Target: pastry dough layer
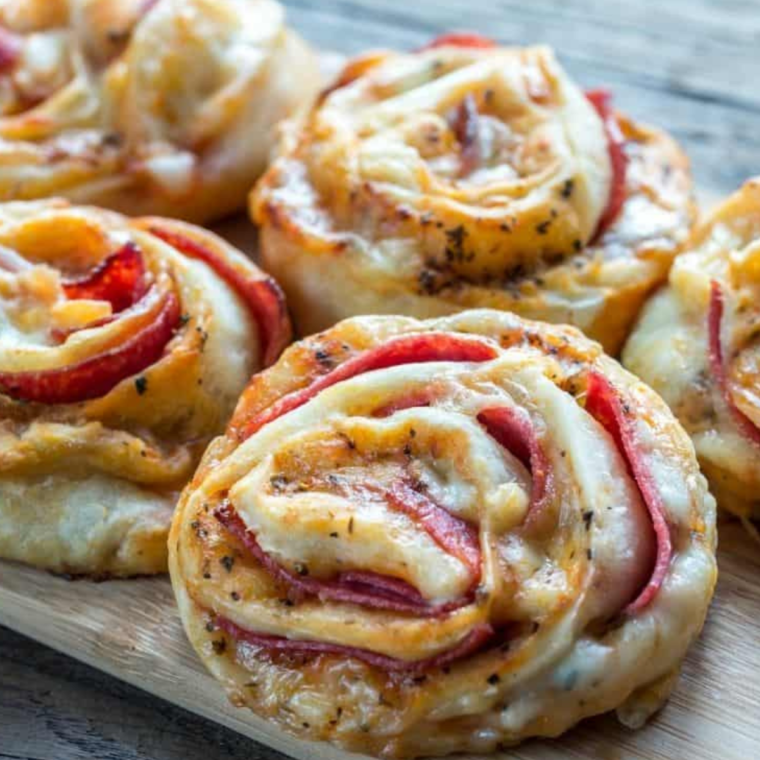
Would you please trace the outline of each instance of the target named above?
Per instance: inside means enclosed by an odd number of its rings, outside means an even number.
[[[311,100],[319,85],[318,67],[306,45],[285,26],[283,8],[272,0],[36,0],[17,0],[0,6],[1,45],[9,48],[0,77],[0,200],[64,196],[77,203],[94,203],[133,215],[160,214],[201,222],[218,218],[242,207],[251,185],[264,170],[274,141],[274,124]]]
[[[151,573],[166,570],[166,535],[177,494],[189,479],[206,442],[223,429],[248,378],[290,338],[287,319],[275,285],[242,254],[211,233],[178,221],[154,217],[129,220],[115,213],[55,200],[0,204],[0,556],[60,572],[103,576]],[[253,302],[257,291],[281,318],[263,328]]]
[[[684,253],[676,258],[666,287],[651,299],[624,350],[624,364],[659,391],[692,437],[699,460],[720,505],[742,517],[760,517],[757,495],[760,491],[760,399],[757,394],[760,350],[758,327],[760,313],[760,180],[752,179],[720,205],[696,229]]]
[[[476,310],[425,322],[403,317],[356,317],[290,347],[276,365],[252,378],[223,437],[215,439],[179,502],[170,537],[170,572],[185,628],[195,649],[234,700],[301,736],[389,757],[488,751],[533,736],[556,736],[584,717],[617,708],[623,721],[638,725],[661,703],[687,649],[701,628],[715,581],[715,504],[698,469],[690,441],[660,398],[573,328],[554,327],[493,310]]]
[[[557,323],[574,323],[614,353],[620,346],[646,295],[665,277],[671,260],[686,236],[693,217],[687,159],[670,137],[610,112],[604,119],[547,48],[468,48],[446,45],[412,53],[377,52],[350,62],[339,82],[285,132],[278,156],[251,197],[251,215],[261,227],[262,260],[284,285],[301,331],[309,334],[355,314],[396,313],[425,318],[474,307],[491,307]],[[605,218],[613,197],[623,199],[611,222]],[[613,157],[610,140],[623,143],[623,153]]]

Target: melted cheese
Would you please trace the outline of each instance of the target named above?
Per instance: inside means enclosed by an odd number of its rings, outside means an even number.
[[[19,0],[17,11],[0,7],[0,22],[22,40],[22,55],[0,91],[0,136],[5,142],[0,171],[0,197],[29,199],[62,195],[78,203],[94,202],[133,214],[158,213],[197,220],[219,217],[242,206],[247,192],[263,169],[274,140],[273,125],[311,99],[319,86],[319,73],[306,46],[285,27],[283,7],[272,0],[194,0],[154,3],[149,10],[138,0],[63,0],[54,3],[58,13],[44,12],[44,0]]]

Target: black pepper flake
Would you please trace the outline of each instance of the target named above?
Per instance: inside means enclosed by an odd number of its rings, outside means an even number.
[[[580,239],[575,239],[573,242],[573,248],[575,252],[579,252],[581,251],[583,247],[582,242]]]
[[[421,675],[413,677],[412,681],[416,684],[421,684],[427,681],[427,676],[425,675]]]
[[[584,520],[586,531],[590,530],[591,524],[593,520],[594,513],[592,509],[583,513],[583,522]]]
[[[354,526],[354,518],[352,515],[349,519],[348,525],[347,529],[349,534],[353,534]]]
[[[146,394],[148,383],[148,379],[144,376],[138,376],[134,382],[136,391],[140,395]]]
[[[238,601],[240,600],[240,596],[238,592],[233,590],[230,594],[231,599],[234,601]]]
[[[328,535],[332,538],[337,538],[339,537],[339,533],[337,532],[332,532]]]
[[[294,604],[293,601],[287,598],[283,598],[279,600],[282,605],[287,607],[291,607],[295,605]]]
[[[295,570],[298,575],[303,577],[309,575],[308,566],[304,564],[300,563],[296,563],[294,567]]]
[[[547,235],[548,231],[551,224],[551,219],[547,219],[536,225],[535,230],[540,235]]]
[[[588,560],[592,560],[593,558],[593,553],[591,548],[587,549],[587,556]]]
[[[204,571],[203,574],[203,578],[207,580],[211,579],[211,573],[208,571]]]
[[[180,326],[184,326],[189,322],[191,318],[190,314],[185,313],[180,316],[179,321]]]
[[[418,276],[418,283],[420,291],[423,293],[431,295],[436,292],[436,274],[428,269],[423,269]]]
[[[311,725],[307,722],[306,721],[302,722],[303,729],[308,729],[310,726]]]
[[[574,189],[574,179],[570,178],[565,181],[561,189],[560,194],[562,198],[567,200],[572,196]]]
[[[129,39],[130,34],[129,30],[111,29],[107,31],[107,37],[110,43],[116,45],[121,44],[125,42]]]
[[[403,453],[405,457],[410,458],[412,454],[411,446],[408,444],[406,444],[403,449]]]
[[[119,133],[115,132],[109,132],[102,136],[101,144],[106,147],[119,148],[123,143],[123,137]]]
[[[416,436],[416,430],[413,428],[409,430],[409,434],[410,438],[415,438]]]
[[[227,572],[231,572],[233,566],[235,561],[234,557],[230,555],[226,555],[221,557],[219,561],[224,568]]]
[[[226,651],[227,643],[225,639],[219,639],[211,642],[214,653],[218,655],[222,655]]]
[[[209,336],[208,332],[204,330],[201,326],[196,326],[195,330],[199,334],[200,338],[200,342],[201,353],[205,349],[205,345],[207,341]]]
[[[315,350],[314,356],[315,360],[322,365],[327,367],[331,367],[333,363],[330,354],[326,351],[322,349]]]
[[[270,477],[270,487],[275,491],[281,491],[288,483],[288,478],[281,474],[278,474]]]
[[[205,627],[206,631],[210,633],[215,631],[216,627],[213,621],[208,621],[205,625]]]
[[[445,253],[446,257],[449,261],[457,260],[461,261],[465,258],[464,243],[467,232],[463,224],[445,231],[447,242]]]
[[[490,685],[494,685],[500,682],[500,677],[495,673],[492,674],[487,677],[487,681]]]

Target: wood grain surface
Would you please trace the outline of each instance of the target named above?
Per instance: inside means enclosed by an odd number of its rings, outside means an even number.
[[[286,738],[229,706],[183,642],[166,579],[91,584],[70,582],[0,562],[0,622],[9,627],[0,629],[0,760],[203,760],[255,758],[279,760],[281,751],[302,758],[336,758],[341,755],[325,747],[317,751]],[[609,85],[619,107],[635,117],[666,128],[678,138],[690,154],[701,199],[709,201],[730,192],[760,167],[760,0],[366,0],[285,0],[291,23],[315,45],[352,54],[368,47],[413,47],[451,28],[478,30],[511,44],[550,43],[570,73],[586,86]],[[735,525],[721,531],[719,588],[704,634],[688,658],[679,687],[665,710],[643,732],[628,732],[608,716],[588,721],[559,741],[529,743],[505,756],[527,760],[636,760],[752,760],[760,755],[760,591],[760,552]],[[240,222],[225,226],[224,232],[248,246],[252,230]],[[119,675],[136,688],[104,674],[96,667]],[[59,653],[54,648],[70,650],[81,662]],[[20,636],[10,629],[26,632],[38,641]],[[149,696],[143,688],[176,703]],[[210,717],[193,716],[184,707]],[[272,745],[250,742],[246,735]]]

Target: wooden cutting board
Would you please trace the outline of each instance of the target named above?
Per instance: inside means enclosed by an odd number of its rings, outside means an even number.
[[[228,727],[263,744],[301,760],[320,760],[358,757],[329,747],[295,740],[246,711],[228,704],[216,682],[208,675],[186,641],[174,604],[169,580],[161,578],[103,582],[70,581],[18,565],[0,562],[0,623],[138,687]],[[530,742],[497,757],[525,760],[717,760],[751,760],[760,756],[760,548],[734,523],[723,528],[719,553],[720,579],[708,622],[702,635],[687,658],[679,684],[668,705],[643,729],[634,733],[620,726],[611,714],[588,720],[559,740]]]

